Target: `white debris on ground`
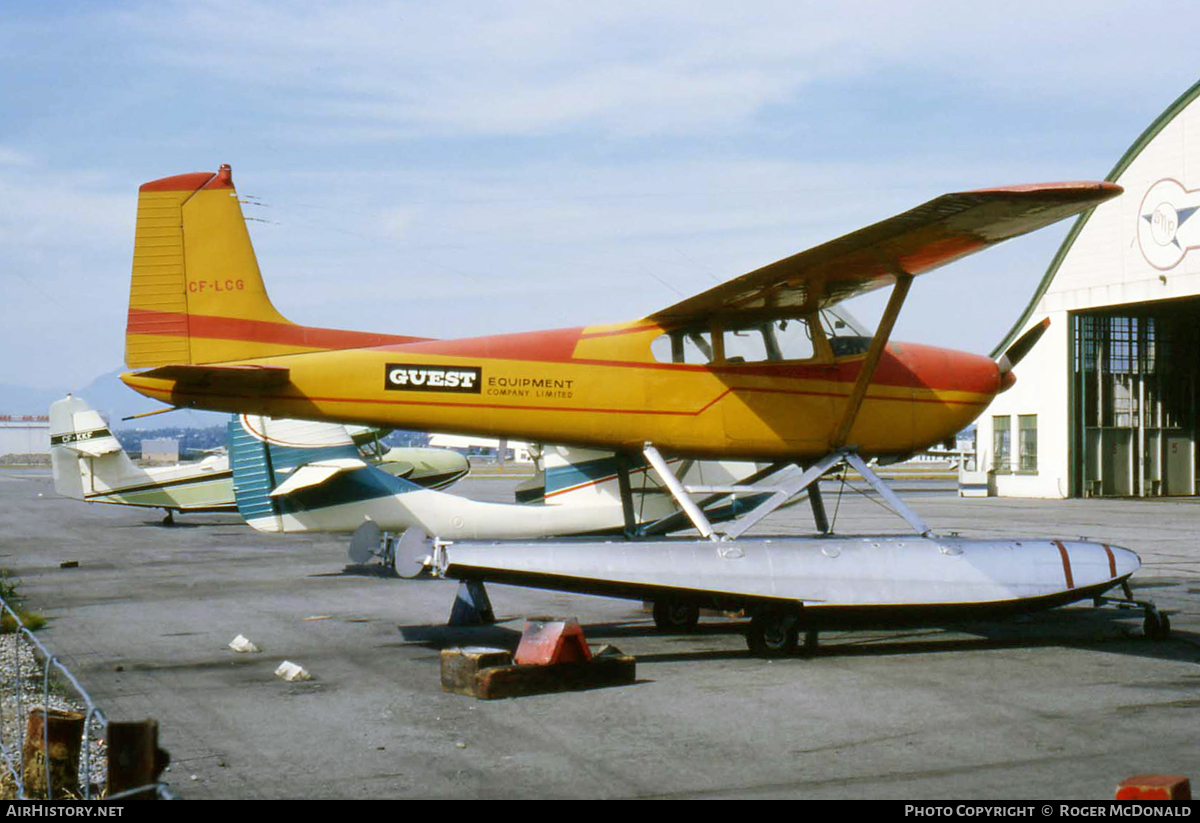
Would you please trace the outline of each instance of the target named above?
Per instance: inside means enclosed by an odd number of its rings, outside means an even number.
[[[243,635],[239,634],[235,639],[228,644],[229,648],[238,653],[258,653],[262,650],[255,644]]]
[[[312,675],[305,669],[289,661],[285,661],[275,670],[275,676],[279,677],[289,682],[306,681],[312,679]]]
[[[0,634],[0,743],[14,767],[19,768],[29,712],[34,708],[42,708],[45,701],[49,709],[86,714],[87,706],[57,669],[52,667],[48,695],[45,689],[45,667],[35,656],[34,647],[23,634]],[[103,739],[104,729],[98,718],[93,717],[88,729],[90,741],[85,754],[81,754],[79,775],[83,781],[85,759],[90,770],[91,796],[95,797],[107,783],[107,748]],[[6,764],[0,762],[0,775],[7,771]],[[79,797],[84,796],[81,787]]]

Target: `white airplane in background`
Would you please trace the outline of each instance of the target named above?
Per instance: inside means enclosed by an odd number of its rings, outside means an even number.
[[[69,396],[50,406],[51,455],[56,493],[84,501],[162,509],[166,511],[165,524],[173,522],[173,513],[237,512],[232,473],[227,455],[211,455],[198,462],[159,467],[140,468],[130,459],[101,416],[80,398]],[[465,456],[445,449],[408,448],[384,450],[377,441],[381,430],[358,426],[343,430],[353,447],[383,472],[406,479],[420,487],[443,488],[463,477],[470,469]]]
[[[623,465],[614,453],[555,446],[541,448],[541,471],[518,487],[516,503],[483,502],[422,487],[409,479],[388,474],[362,460],[342,426],[305,421],[277,420],[251,415],[234,416],[229,425],[230,458],[238,507],[247,523],[260,531],[276,533],[355,532],[350,556],[361,563],[372,554],[380,554],[404,576],[417,573],[429,556],[423,545],[414,556],[396,556],[373,547],[382,534],[409,530],[446,539],[510,539],[591,534],[622,534],[632,525],[641,534],[661,534],[691,525],[671,495],[644,461]],[[763,474],[757,464],[745,462],[671,461],[676,476],[689,482],[728,486]],[[729,519],[759,503],[760,497],[722,494],[702,503],[707,516],[718,521]],[[629,484],[631,511],[625,512],[621,490],[623,467]]]

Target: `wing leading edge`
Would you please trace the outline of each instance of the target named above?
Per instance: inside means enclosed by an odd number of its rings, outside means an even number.
[[[718,316],[777,316],[824,307],[895,282],[898,276],[921,274],[988,247],[1084,211],[1122,193],[1122,187],[1106,182],[1062,182],[1004,187],[945,194],[915,208],[747,273],[650,315],[650,319],[673,326]]]

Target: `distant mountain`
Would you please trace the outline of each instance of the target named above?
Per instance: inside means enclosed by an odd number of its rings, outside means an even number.
[[[45,415],[50,403],[60,398],[65,394],[67,390],[46,389],[8,384],[0,384],[0,414],[19,415]]]
[[[137,420],[123,421],[124,417],[165,408],[163,404],[140,395],[120,382],[118,375],[127,369],[119,368],[96,378],[86,386],[73,393],[101,412],[113,429],[174,427],[187,428],[202,428],[225,425],[228,415],[222,413],[181,410]],[[59,390],[0,384],[0,414],[47,414],[50,403],[65,396],[69,390],[65,388]]]

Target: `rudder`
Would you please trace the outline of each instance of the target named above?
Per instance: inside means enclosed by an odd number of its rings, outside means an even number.
[[[287,353],[297,348],[267,341],[281,338],[292,324],[275,309],[268,298],[232,180],[230,167],[223,164],[218,172],[177,175],[143,184],[139,193],[126,342],[126,364],[134,368],[186,363],[195,364]]]
[[[126,365],[135,369],[174,365],[213,364],[324,350],[356,348],[416,342],[426,338],[311,327],[293,323],[279,313],[268,298],[228,165],[222,165],[217,173],[190,173],[152,181],[140,186],[125,349]]]
[[[107,489],[131,479],[139,479],[146,474],[134,465],[115,436],[111,433],[101,415],[78,397],[68,396],[50,405],[51,457],[55,490],[60,495],[82,500],[97,493],[97,483]]]

